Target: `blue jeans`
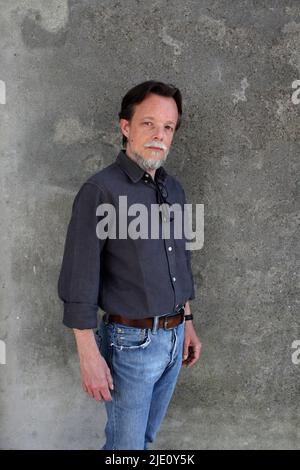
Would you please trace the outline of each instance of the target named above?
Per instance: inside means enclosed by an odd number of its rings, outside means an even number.
[[[116,450],[120,449],[139,450],[148,450],[148,443],[153,442],[165,415],[175,387],[182,363],[184,332],[184,322],[169,330],[162,328],[138,328],[116,323],[105,324],[102,318],[96,334],[96,338],[100,352],[108,364],[113,379],[114,387],[111,391],[112,401],[105,401],[107,420],[105,431],[106,441],[101,450]]]

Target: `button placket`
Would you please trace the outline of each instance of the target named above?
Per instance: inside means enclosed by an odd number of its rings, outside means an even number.
[[[162,226],[162,233],[165,249],[166,256],[169,267],[170,279],[174,294],[174,306],[178,301],[178,294],[179,296],[178,290],[179,286],[177,286],[175,272],[176,274],[176,264],[175,260],[174,243],[172,247],[173,240],[171,238],[167,238],[164,236],[167,223],[170,223],[169,218],[170,220],[170,214],[169,207],[166,207],[165,203],[159,213],[162,223],[161,228]],[[159,191],[159,187],[149,174],[145,173],[143,177],[144,182],[151,186],[156,192]],[[172,232],[172,228],[170,231]]]
[[[178,297],[176,280],[176,276],[174,275],[176,272],[176,267],[175,256],[171,256],[176,253],[173,252],[173,246],[169,243],[173,243],[172,236],[173,231],[171,227],[170,228],[170,238],[164,238],[164,242],[166,255],[168,264],[169,266],[170,278],[174,294],[174,306],[178,300],[177,297]],[[162,226],[164,230],[165,225],[163,221]]]

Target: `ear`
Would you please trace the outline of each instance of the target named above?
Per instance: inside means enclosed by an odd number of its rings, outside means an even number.
[[[128,138],[130,124],[128,120],[122,118],[121,120],[120,118],[119,124],[121,131],[123,135]]]

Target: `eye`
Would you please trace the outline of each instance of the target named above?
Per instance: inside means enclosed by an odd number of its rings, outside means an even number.
[[[149,121],[145,121],[147,122],[144,122],[144,124],[148,125],[149,124],[153,124]]]
[[[173,132],[174,129],[170,126],[166,126],[166,128],[171,129]]]

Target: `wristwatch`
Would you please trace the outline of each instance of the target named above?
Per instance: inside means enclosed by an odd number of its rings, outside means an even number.
[[[193,320],[193,315],[191,314],[187,314],[189,315],[184,315],[184,317],[185,321],[192,320]]]

